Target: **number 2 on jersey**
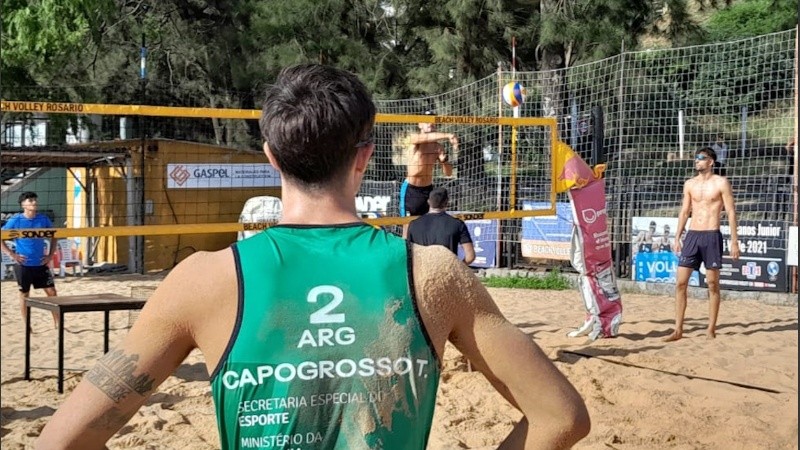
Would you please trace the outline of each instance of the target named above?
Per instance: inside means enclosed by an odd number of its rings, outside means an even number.
[[[345,323],[345,314],[332,312],[343,300],[344,295],[342,290],[336,286],[328,285],[317,286],[310,290],[306,300],[310,303],[317,303],[319,298],[323,296],[332,296],[330,302],[320,308],[309,316],[309,320],[311,324],[340,323]]]

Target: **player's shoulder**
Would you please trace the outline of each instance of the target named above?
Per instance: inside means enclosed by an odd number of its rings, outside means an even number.
[[[425,246],[414,244],[411,250],[413,265],[413,278],[415,286],[428,286],[437,285],[445,292],[453,292],[452,288],[460,287],[474,275],[455,254],[445,247],[440,245]]]
[[[10,217],[8,218],[3,226],[4,229],[16,226],[19,221],[19,219],[21,215],[21,213],[15,213]]]
[[[713,175],[712,178],[713,179],[715,184],[721,185],[725,185],[729,183],[729,181],[726,177],[719,175]]]
[[[473,271],[444,246],[426,246],[412,245],[412,269],[414,290],[421,317],[430,330],[434,342],[446,339],[457,324],[466,324],[477,312],[498,311],[491,296]]]
[[[169,275],[162,286],[169,291],[174,301],[179,302],[183,299],[198,307],[204,304],[207,299],[212,305],[215,300],[220,298],[230,291],[234,292],[237,285],[236,267],[232,251],[229,247],[222,250],[210,252],[204,251],[194,253],[182,261],[170,271]]]
[[[229,274],[235,274],[235,270],[225,270],[234,268],[233,265],[233,252],[230,247],[216,251],[199,251],[192,254],[175,267],[180,269],[194,273],[202,272],[203,273],[207,272],[213,276],[225,276]]]
[[[421,229],[426,227],[427,220],[427,214],[424,214],[409,222],[408,227],[408,231],[416,230]]]

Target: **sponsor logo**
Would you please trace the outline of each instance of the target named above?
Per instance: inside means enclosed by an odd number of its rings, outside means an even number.
[[[177,165],[169,174],[170,178],[174,180],[177,185],[182,186],[191,176],[190,172],[182,165]]]
[[[588,208],[581,211],[582,219],[588,224],[592,224],[597,221],[600,216],[607,215],[607,210],[604,208],[600,210],[596,210],[592,208]]]
[[[770,281],[776,281],[777,277],[780,272],[780,267],[778,263],[774,261],[772,261],[768,263],[767,268],[767,272],[769,276]]]
[[[473,220],[479,220],[484,218],[486,214],[482,213],[468,213],[464,214],[454,214],[454,217],[456,217],[464,221]]]
[[[773,261],[772,261],[768,263],[767,267],[767,271],[770,276],[775,276],[779,273],[780,269],[780,268],[777,262]]]
[[[374,196],[364,195],[356,197],[356,210],[362,214],[366,214],[371,218],[375,218],[380,217],[381,213],[385,215],[388,211],[388,208],[391,203],[391,196]]]
[[[762,275],[762,270],[761,266],[754,262],[747,262],[747,264],[743,265],[741,269],[741,274],[749,279],[754,279]]]
[[[193,176],[197,178],[229,178],[228,170],[219,168],[199,169],[194,169]]]
[[[43,229],[39,230],[9,230],[9,239],[24,238],[52,238],[56,235],[56,230],[52,229]]]

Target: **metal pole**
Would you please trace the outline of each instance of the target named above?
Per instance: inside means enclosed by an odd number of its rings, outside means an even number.
[[[741,109],[741,155],[742,157],[746,157],[747,145],[747,130],[748,110],[748,106],[742,106]]]
[[[795,43],[795,67],[793,80],[795,84],[794,89],[795,112],[794,119],[794,132],[793,137],[794,141],[793,152],[793,163],[792,184],[793,200],[794,226],[798,226],[798,179],[800,179],[800,175],[798,172],[798,137],[798,116],[800,116],[800,106],[797,81],[798,73],[798,58],[800,55],[798,39],[800,41],[800,21],[796,24]],[[798,267],[794,266],[792,271],[791,292],[798,293]],[[800,4],[797,9],[800,11]]]
[[[684,122],[684,111],[679,109],[678,114],[679,150],[679,158],[683,160],[684,154],[685,135]]]
[[[144,225],[145,209],[145,170],[147,127],[147,117],[141,116],[141,149],[137,180],[137,225]],[[146,62],[147,57],[146,36],[143,26],[141,35],[140,64],[141,104],[145,106],[146,102],[147,67]],[[136,235],[136,272],[142,274],[145,272],[144,265],[144,235]]]
[[[621,44],[619,79],[619,93],[618,91],[619,104],[617,116],[618,146],[616,158],[616,166],[618,171],[622,170],[623,139],[624,129],[624,80],[625,50],[624,39]],[[628,237],[626,220],[629,220],[629,214],[624,214],[623,207],[628,205],[622,201],[623,191],[627,189],[627,183],[623,183],[621,173],[618,172],[614,180],[614,188],[617,193],[615,196],[616,210],[613,232],[618,239],[621,233],[623,239],[627,240]],[[621,276],[627,271],[622,266],[626,262],[629,255],[625,252],[626,246],[624,243],[617,242],[615,255],[617,270],[617,276]]]
[[[498,134],[497,169],[497,211],[502,210],[502,159],[503,137],[503,132],[502,125],[498,125]],[[502,63],[498,62],[498,67],[497,71],[498,77],[498,117],[503,117],[503,103],[502,94],[503,90],[502,69]],[[502,239],[503,235],[502,231],[502,221],[498,219],[498,239],[495,251],[495,260],[498,267],[502,267]]]

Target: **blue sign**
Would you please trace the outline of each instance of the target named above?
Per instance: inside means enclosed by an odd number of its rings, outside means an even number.
[[[521,253],[523,257],[538,259],[570,260],[571,239],[573,226],[572,208],[569,202],[558,202],[556,206],[556,214],[551,216],[539,216],[522,218],[522,224]],[[523,210],[547,209],[551,207],[551,203],[543,202],[523,201]]]
[[[471,220],[465,221],[472,239],[476,257],[472,264],[470,264],[471,267],[486,268],[491,268],[496,267],[496,255],[498,236],[498,220]],[[459,258],[463,260],[464,256],[463,249],[459,246],[458,253]]]
[[[638,252],[634,257],[634,280],[639,281],[674,284],[676,281],[677,270],[679,259],[677,255],[670,251],[658,251],[656,252]],[[689,286],[700,286],[700,273],[694,270],[689,280]]]
[[[571,238],[573,224],[572,215],[572,209],[570,203],[566,202],[556,203],[556,216],[547,216],[527,217],[522,219],[522,239],[527,239],[540,241],[561,242],[569,242]],[[550,203],[544,202],[523,201],[523,210],[545,209],[550,207]]]

